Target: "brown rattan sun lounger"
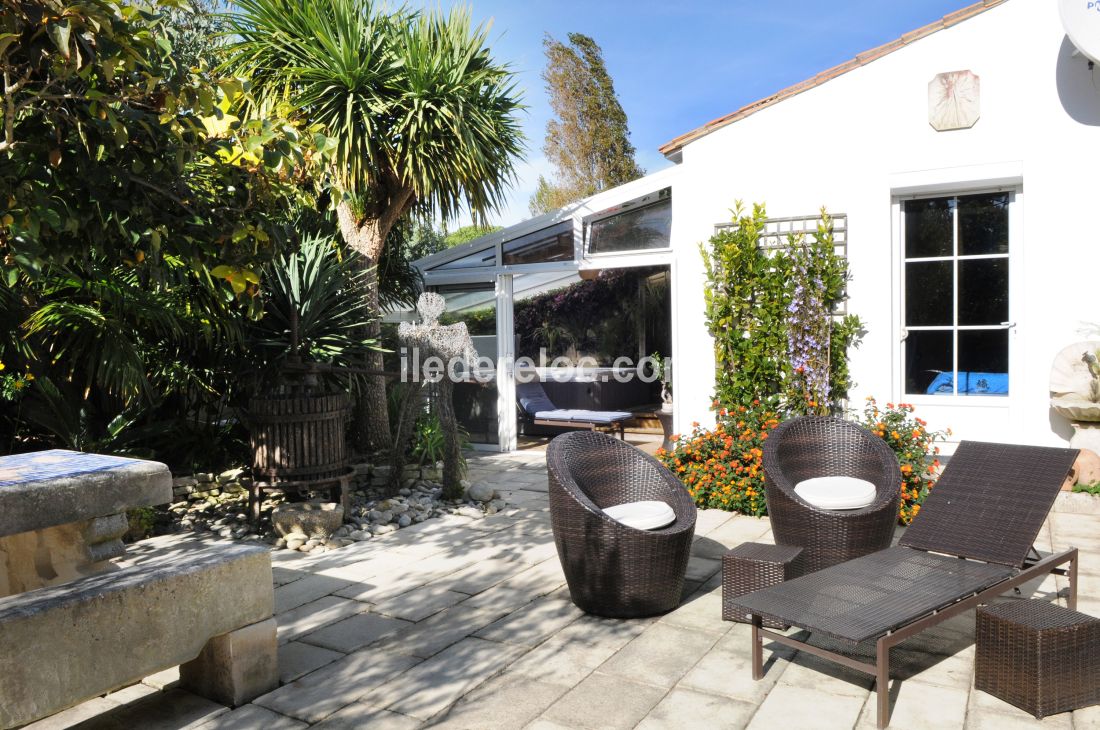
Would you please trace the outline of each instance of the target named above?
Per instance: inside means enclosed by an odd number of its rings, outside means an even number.
[[[1049,572],[1069,577],[1069,608],[1076,605],[1078,552],[1075,548],[1054,554],[1039,554],[1033,543],[1077,455],[1077,450],[971,442],[962,442],[914,521],[897,545],[736,599],[740,611],[752,621],[752,660],[754,680],[763,677],[762,652],[764,638],[841,664],[876,677],[879,729],[887,726],[890,712],[888,686],[890,648],[933,626]],[[761,627],[765,618],[835,639],[852,647],[864,641],[876,641],[876,662],[868,663]]]

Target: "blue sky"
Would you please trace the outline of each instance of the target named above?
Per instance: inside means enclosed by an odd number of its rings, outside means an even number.
[[[908,0],[900,3],[881,0],[837,0],[813,2],[789,0],[710,0],[697,2],[581,0],[469,0],[476,21],[492,21],[491,47],[496,57],[513,65],[529,108],[522,121],[528,140],[527,160],[518,166],[519,181],[506,208],[492,221],[506,226],[528,217],[527,202],[540,175],[552,172],[541,151],[550,110],[540,73],[543,67],[542,39],[545,32],[563,40],[568,32],[584,32],[599,43],[627,116],[639,163],[650,173],[670,164],[657,152],[658,146],[717,117],[770,94],[972,3],[968,0]]]

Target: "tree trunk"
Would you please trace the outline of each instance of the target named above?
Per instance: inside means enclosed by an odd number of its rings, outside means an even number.
[[[369,308],[375,317],[362,333],[364,338],[379,339],[381,332],[379,290],[376,266],[382,252],[391,223],[383,229],[384,220],[376,219],[358,220],[347,201],[342,201],[337,205],[337,215],[342,235],[346,243],[362,257],[362,263],[367,269],[367,295]],[[356,450],[361,453],[383,451],[389,451],[392,446],[385,378],[381,376],[368,376],[363,389],[357,396],[354,410],[352,435]],[[364,367],[370,370],[381,371],[384,366],[382,352],[372,352],[367,355]]]

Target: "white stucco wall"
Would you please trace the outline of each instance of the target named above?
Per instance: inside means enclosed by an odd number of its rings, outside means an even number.
[[[686,147],[673,197],[674,299],[677,425],[683,431],[694,420],[707,422],[714,375],[712,345],[703,320],[703,270],[697,247],[728,214],[736,199],[766,202],[770,217],[811,215],[822,205],[848,216],[852,284],[849,309],[863,318],[869,334],[853,354],[854,406],[871,394],[883,402],[902,399],[900,377],[899,252],[892,205],[897,195],[939,185],[952,192],[1018,180],[1017,235],[1012,242],[1013,378],[1008,399],[975,399],[950,403],[932,398],[911,399],[933,427],[952,427],[955,437],[1059,445],[1070,436],[1069,425],[1048,409],[1048,373],[1053,356],[1063,347],[1079,339],[1082,322],[1100,322],[1100,218],[1100,69],[1091,72],[1083,59],[1069,57],[1072,50],[1060,26],[1056,4],[1048,0],[1014,0],[699,139]],[[937,73],[969,69],[981,77],[981,120],[969,131],[936,132],[927,121],[927,84]]]

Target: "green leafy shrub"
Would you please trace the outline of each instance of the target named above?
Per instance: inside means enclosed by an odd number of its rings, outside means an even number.
[[[1086,485],[1080,484],[1075,485],[1072,491],[1078,493],[1085,493],[1100,496],[1100,482]]]
[[[778,413],[756,400],[750,404],[717,410],[715,428],[707,429],[694,422],[691,434],[673,437],[676,444],[671,451],[659,450],[657,456],[685,485],[699,507],[723,509],[749,515],[760,516],[766,513],[762,459],[764,442],[780,421]]]
[[[820,228],[808,239],[790,236],[784,249],[762,250],[759,240],[765,235],[767,218],[765,207],[758,203],[749,214],[738,201],[734,214],[734,225],[715,234],[701,249],[707,277],[705,296],[708,331],[714,339],[716,366],[716,399],[726,409],[761,399],[788,414],[835,413],[851,385],[848,367],[848,348],[857,345],[863,326],[853,314],[840,319],[832,314],[846,297],[846,284],[849,278],[847,262],[835,250],[831,219],[823,209]]]
[[[868,397],[863,412],[861,424],[884,441],[897,456],[902,477],[901,500],[899,511],[899,524],[905,525],[910,524],[921,508],[922,503],[935,483],[940,462],[936,457],[941,449],[934,444],[951,434],[950,429],[943,431],[929,431],[925,421],[913,415],[915,408],[910,404],[903,403],[897,404],[887,403],[885,409],[880,409],[874,397]]]

